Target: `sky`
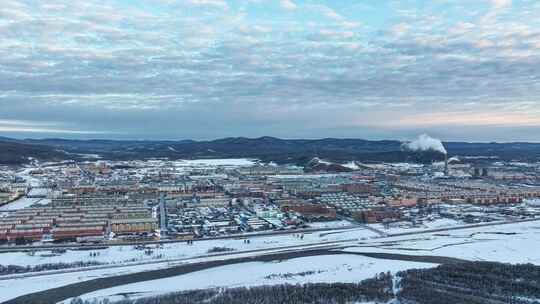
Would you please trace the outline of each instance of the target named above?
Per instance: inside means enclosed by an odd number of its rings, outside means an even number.
[[[532,0],[107,0],[0,0],[0,136],[132,139],[211,139],[231,136],[301,138],[339,137],[377,139],[411,139],[424,132],[448,140],[487,141],[540,141],[540,1]]]

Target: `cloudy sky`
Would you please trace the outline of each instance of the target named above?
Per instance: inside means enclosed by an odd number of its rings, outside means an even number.
[[[540,1],[533,0],[108,0],[0,0],[0,136],[31,137],[182,139],[209,139],[230,136],[256,137],[266,135],[290,138],[346,137],[407,139],[426,132],[446,140],[505,141],[519,140],[540,141]]]

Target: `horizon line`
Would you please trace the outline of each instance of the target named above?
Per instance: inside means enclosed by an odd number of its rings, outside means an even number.
[[[329,139],[340,140],[353,140],[376,141],[394,141],[403,143],[411,141],[415,139],[400,139],[396,138],[392,139],[385,138],[375,139],[368,139],[360,137],[281,137],[265,135],[253,137],[245,136],[228,136],[209,139],[196,139],[190,138],[178,139],[160,139],[138,138],[127,138],[123,139],[105,138],[77,138],[55,137],[23,137],[5,136],[0,133],[0,141],[7,139],[9,140],[22,141],[30,141],[35,140],[39,141],[54,140],[79,141],[106,141],[127,142],[131,141],[152,142],[180,142],[184,141],[203,142],[209,142],[227,139],[243,139],[254,140],[266,138],[269,138],[281,140],[310,140],[312,141]],[[540,141],[490,141],[476,140],[472,141],[466,140],[441,140],[442,143],[468,143],[497,144],[540,144]]]

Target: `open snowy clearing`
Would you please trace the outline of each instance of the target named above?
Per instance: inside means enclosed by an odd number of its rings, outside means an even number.
[[[78,282],[86,281],[101,277],[105,277],[131,273],[135,272],[152,270],[157,269],[159,265],[139,265],[120,269],[116,268],[95,270],[90,270],[81,272],[52,275],[36,277],[7,280],[0,280],[0,303],[14,298],[23,295],[35,292],[42,291]]]
[[[465,224],[463,222],[451,219],[445,218],[440,219],[436,219],[432,221],[426,221],[420,225],[414,226],[409,222],[400,222],[392,223],[387,227],[384,225],[379,223],[375,224],[368,224],[369,227],[377,229],[384,233],[391,234],[413,232],[417,232],[431,229],[448,228],[459,226]]]
[[[86,300],[110,298],[108,300],[121,300],[127,297],[136,298],[185,290],[221,287],[235,287],[286,284],[322,283],[341,282],[352,283],[373,277],[379,273],[389,271],[394,273],[403,270],[414,268],[430,268],[436,264],[383,260],[354,255],[324,255],[271,262],[254,262],[223,266],[174,277],[130,284],[102,290],[86,294],[80,297]],[[68,299],[61,303],[69,303]]]
[[[240,158],[236,159],[230,158],[232,159],[205,159],[183,160],[178,160],[174,162],[175,166],[180,167],[219,167],[217,166],[230,167],[252,166],[258,161],[254,159],[244,159]]]
[[[512,224],[464,229],[460,230],[381,238],[372,238],[376,233],[363,229],[351,229],[328,235],[319,233],[306,234],[303,240],[291,235],[255,238],[250,245],[244,244],[242,240],[219,240],[195,242],[194,246],[189,246],[184,243],[168,244],[160,251],[170,256],[196,257],[207,252],[209,248],[220,245],[241,250],[253,250],[259,248],[273,248],[290,245],[300,244],[304,246],[334,239],[347,240],[356,237],[356,241],[347,242],[347,251],[358,252],[368,252],[397,253],[409,255],[417,255],[452,257],[461,259],[540,264],[538,252],[540,241],[540,222],[524,222]],[[124,273],[129,273],[166,268],[185,263],[180,261],[175,264],[153,260],[158,262],[153,264],[85,271],[25,278],[4,280],[0,281],[0,302],[22,295],[101,277],[115,276]],[[142,259],[151,259],[151,257],[142,257],[143,253],[127,246],[102,249],[100,259],[117,261],[137,255]],[[260,280],[261,276],[255,277],[242,273],[243,266],[236,265],[234,274],[222,276],[234,286],[246,285],[253,280],[253,284],[271,284],[272,280],[268,279]],[[3,263],[11,262],[21,264],[50,262],[50,257],[28,256],[23,253],[6,253],[1,256],[10,258]],[[348,277],[343,274],[330,275],[330,270],[322,273],[303,277],[295,277],[287,278],[293,282],[310,278],[328,279],[341,282]],[[328,270],[335,266],[334,262],[341,262],[343,257],[335,256],[314,262],[297,264],[314,265],[320,270]],[[89,260],[87,251],[69,251],[64,255],[52,258],[65,262],[69,260]],[[281,273],[294,273],[314,270],[306,266],[297,271],[294,265],[286,268],[291,270],[284,271],[279,268],[274,268],[275,264],[256,263],[264,266],[271,265],[272,273],[267,271],[264,276]],[[358,257],[354,257],[358,260],[377,260],[376,265],[413,265],[408,262]],[[207,285],[189,288],[203,288],[210,286],[220,286],[219,281],[209,281]],[[209,257],[188,261],[192,262],[204,260],[223,259],[223,257]],[[384,270],[376,267],[376,272],[400,270],[392,266]],[[231,256],[253,256],[261,253],[244,253]],[[277,282],[284,282],[282,276],[272,278]],[[222,266],[225,272],[230,271],[228,266]],[[245,281],[235,281],[235,277]],[[168,286],[160,283],[159,286]],[[364,240],[359,236],[365,236]],[[166,292],[171,290],[161,290]]]
[[[52,200],[45,198],[31,198],[24,196],[8,204],[1,207],[0,206],[0,211],[10,211],[22,209],[29,207],[35,204],[44,205],[48,205],[51,201]]]
[[[336,220],[336,221],[316,222],[312,222],[308,224],[310,228],[314,228],[318,229],[323,228],[342,228],[349,227],[353,225],[350,221],[344,220]]]
[[[273,249],[275,250],[266,250],[263,252],[254,252],[234,253],[225,257],[221,256],[211,256],[196,258],[192,258],[188,260],[160,261],[149,261],[143,264],[124,264],[91,270],[69,270],[59,273],[50,274],[26,277],[18,275],[14,278],[10,276],[5,276],[0,282],[0,302],[15,298],[20,296],[59,287],[75,283],[82,282],[98,278],[113,277],[125,274],[130,274],[154,270],[164,269],[182,265],[186,265],[204,262],[235,259],[236,258],[245,258],[278,253],[294,252],[294,250]],[[306,246],[305,249],[315,249],[319,248],[323,249],[332,245],[313,245],[311,246]]]
[[[509,263],[531,263],[540,265],[540,222],[525,222],[519,223],[442,232],[384,238],[379,241],[374,240],[354,248],[347,249],[348,251],[363,252],[378,252],[423,255],[432,255],[480,261],[493,261]]]
[[[168,259],[196,257],[207,254],[209,250],[215,247],[224,247],[240,251],[263,249],[269,249],[286,246],[317,244],[328,242],[355,239],[365,239],[377,236],[375,233],[364,228],[355,228],[355,229],[340,231],[339,233],[328,235],[321,233],[305,233],[303,239],[296,235],[284,235],[257,237],[250,237],[250,244],[244,244],[244,238],[219,240],[195,241],[192,246],[185,243],[175,243],[163,244],[161,249],[154,245],[148,245],[148,247],[154,248],[152,255],[146,255],[143,250],[136,250],[131,246],[114,246],[106,249],[89,251],[79,250],[69,250],[65,253],[51,256],[51,251],[38,251],[33,257],[23,252],[9,252],[0,254],[0,263],[4,265],[18,265],[22,266],[33,265],[38,265],[48,263],[69,263],[83,261],[93,261],[114,264],[139,261],[148,261],[162,259]],[[90,252],[99,252],[99,256],[94,257],[90,257]]]

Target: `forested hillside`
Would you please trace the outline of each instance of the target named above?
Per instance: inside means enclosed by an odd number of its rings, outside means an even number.
[[[441,160],[445,157],[440,153],[431,151],[418,152],[402,150],[402,142],[393,140],[370,141],[372,140],[327,138],[323,139],[283,139],[271,137],[250,138],[234,137],[207,141],[182,140],[178,141],[143,141],[42,139],[29,139],[19,140],[0,137],[0,164],[14,164],[28,162],[28,156],[44,161],[57,160],[87,160],[97,156],[103,159],[114,160],[136,160],[154,158],[183,159],[214,158],[256,158],[266,162],[289,163],[304,165],[315,157],[336,162],[360,161],[365,162],[416,162],[429,163],[435,160]],[[504,160],[540,160],[540,144],[534,143],[481,143],[447,142],[443,144],[450,155],[494,157]]]

